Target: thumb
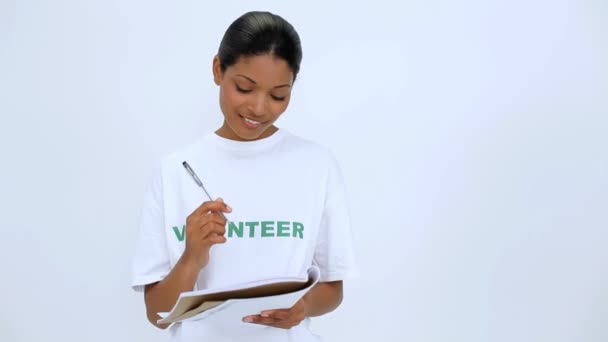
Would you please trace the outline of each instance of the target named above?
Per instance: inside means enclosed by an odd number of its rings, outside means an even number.
[[[226,204],[227,213],[228,212],[232,212],[232,208],[224,202],[224,200],[220,197],[219,196],[216,200],[216,201],[221,203]]]

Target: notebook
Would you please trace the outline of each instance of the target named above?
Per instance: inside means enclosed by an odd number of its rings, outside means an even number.
[[[311,266],[307,271],[306,277],[299,278],[295,277],[285,277],[260,280],[219,288],[185,292],[180,294],[176,303],[171,311],[167,313],[158,313],[162,318],[156,322],[162,324],[174,323],[182,321],[203,319],[212,315],[231,321],[235,320],[239,321],[245,316],[259,314],[262,310],[281,309],[290,308],[312,288],[320,279],[320,270],[315,266]]]

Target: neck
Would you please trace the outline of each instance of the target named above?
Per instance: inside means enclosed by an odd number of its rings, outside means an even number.
[[[261,135],[252,139],[247,139],[240,136],[236,134],[232,128],[224,121],[223,126],[218,129],[214,132],[219,136],[230,140],[241,141],[253,141],[263,139],[269,137],[278,131],[278,127],[273,125],[269,127],[264,131],[263,131]]]

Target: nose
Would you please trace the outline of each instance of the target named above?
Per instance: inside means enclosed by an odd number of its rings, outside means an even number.
[[[253,97],[250,103],[249,104],[248,108],[253,115],[258,116],[263,116],[267,111],[268,101],[265,95],[263,94],[258,94],[257,96]]]

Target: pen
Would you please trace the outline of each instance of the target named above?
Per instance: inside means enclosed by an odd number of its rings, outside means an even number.
[[[185,160],[182,164],[186,170],[191,176],[197,185],[202,188],[205,193],[209,199],[210,201],[214,201],[210,195],[205,188],[202,182],[198,177],[194,171],[186,161]],[[220,211],[220,215],[228,222],[228,220],[224,214],[224,213]]]

